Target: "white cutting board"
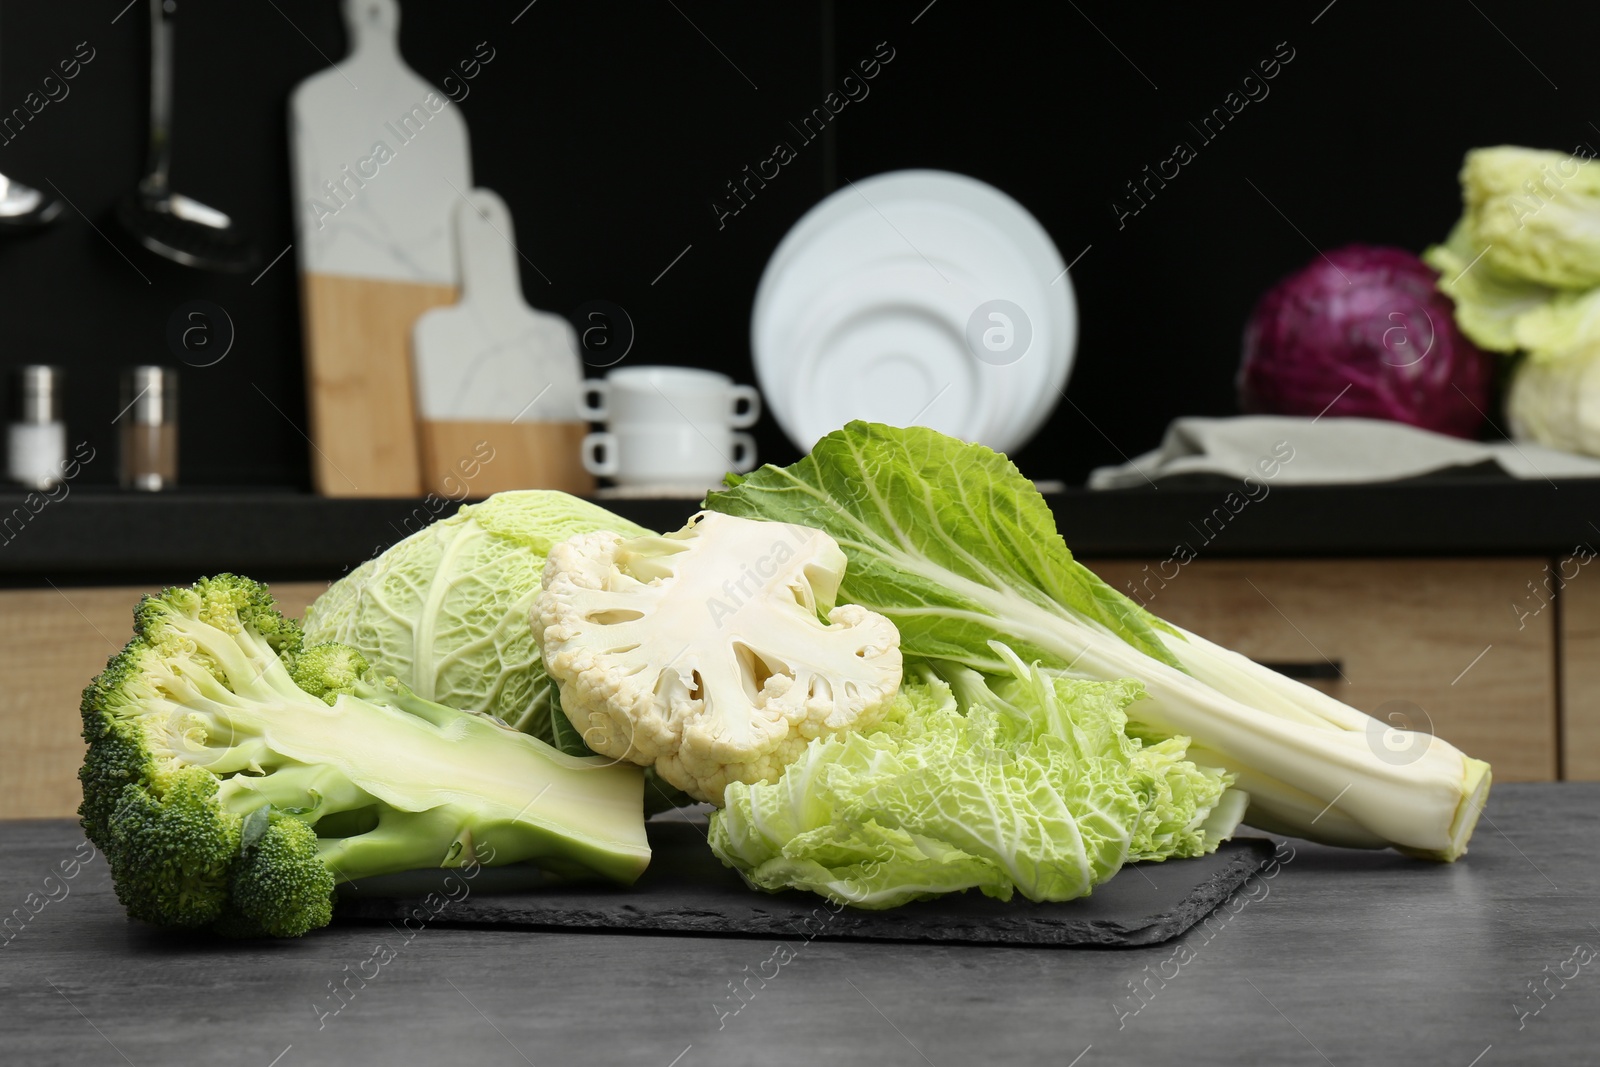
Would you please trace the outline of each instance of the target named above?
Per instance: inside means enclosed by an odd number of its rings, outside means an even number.
[[[342,62],[305,80],[291,96],[291,149],[302,300],[313,482],[320,493],[333,496],[415,496],[422,492],[421,456],[410,348],[413,325],[425,310],[455,303],[459,278],[454,249],[453,208],[472,186],[468,141],[459,107],[405,65],[398,50],[399,7],[396,0],[342,0],[351,51]]]
[[[405,65],[398,48],[399,6],[396,0],[342,0],[351,49],[344,61],[301,82],[291,96],[291,130],[299,254],[302,272],[452,285],[457,283],[451,228],[453,207],[472,185],[467,129],[456,103]]]
[[[462,295],[458,305],[427,311],[416,323],[413,340],[419,410],[424,421],[567,422],[580,420],[579,397],[583,375],[576,331],[564,317],[532,309],[523,299],[511,213],[502,199],[490,189],[474,189],[456,205],[454,216],[457,250],[462,276]]]

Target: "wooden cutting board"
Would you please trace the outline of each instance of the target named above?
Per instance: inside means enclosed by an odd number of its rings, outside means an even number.
[[[458,305],[430,310],[417,321],[413,335],[424,489],[458,498],[463,482],[470,497],[513,489],[546,488],[580,494],[592,491],[595,483],[581,463],[580,450],[587,426],[578,413],[583,374],[576,333],[565,317],[532,309],[523,299],[513,219],[505,202],[489,189],[474,189],[458,202],[454,211],[457,258],[461,268],[462,294]]]
[[[291,95],[291,147],[315,488],[329,496],[416,496],[422,491],[409,339],[414,324],[423,311],[455,302],[459,277],[452,234],[453,207],[472,186],[467,131],[457,105],[405,65],[398,48],[398,0],[342,0],[352,50],[342,62],[302,82]]]

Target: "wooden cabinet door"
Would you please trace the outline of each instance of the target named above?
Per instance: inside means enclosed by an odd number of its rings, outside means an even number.
[[[1114,587],[1146,604],[1155,614],[1262,662],[1285,666],[1289,673],[1329,675],[1313,684],[1361,710],[1400,725],[1400,715],[1493,765],[1497,781],[1549,780],[1558,776],[1555,647],[1556,610],[1530,597],[1529,585],[1542,586],[1548,562],[1544,558],[1248,561],[1196,560],[1185,565],[1085,561]],[[1600,739],[1600,665],[1597,661],[1591,684],[1591,747]],[[1589,633],[1600,651],[1600,592],[1598,588]],[[1592,748],[1595,776],[1600,777],[1600,750]]]
[[[81,691],[131,637],[132,611],[145,589],[63,587],[0,591],[0,739],[0,818],[53,818],[74,816],[82,798],[77,772],[84,753],[79,710]],[[284,613],[299,618],[310,601],[327,588],[326,583],[283,583],[272,588]]]
[[[1562,778],[1580,780],[1600,780],[1600,574],[1583,571],[1561,585],[1558,594],[1561,606]],[[1563,560],[1567,565],[1564,574],[1572,574],[1570,562]]]

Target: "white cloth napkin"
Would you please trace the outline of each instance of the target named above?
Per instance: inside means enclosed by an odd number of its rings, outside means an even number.
[[[1202,473],[1242,479],[1248,475],[1282,484],[1328,484],[1388,481],[1492,461],[1513,477],[1526,479],[1600,477],[1600,459],[1555,451],[1530,443],[1468,441],[1385,420],[1338,417],[1243,416],[1228,418],[1185,417],[1172,421],[1160,446],[1128,463],[1094,469],[1087,483],[1092,490],[1141,486],[1166,476]]]

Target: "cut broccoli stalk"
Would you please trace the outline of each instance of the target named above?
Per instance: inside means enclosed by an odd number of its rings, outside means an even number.
[[[650,859],[641,816],[642,778],[637,768],[566,755],[483,714],[459,711],[421,699],[396,682],[371,676],[358,652],[337,644],[301,649],[298,628],[279,614],[264,586],[236,576],[223,575],[144,599],[135,612],[135,636],[84,693],[83,828],[109,859],[115,887],[130,916],[154,923],[244,935],[296,936],[330,921],[333,885],[402,870],[535,861],[555,873],[633,882]]]

